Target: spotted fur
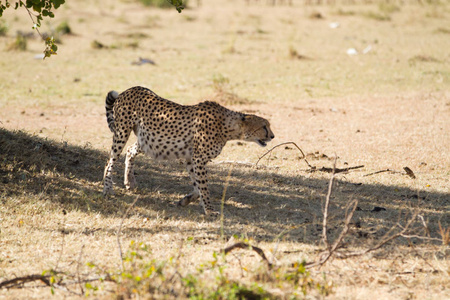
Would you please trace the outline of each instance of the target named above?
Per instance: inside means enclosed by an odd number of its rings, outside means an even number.
[[[187,195],[178,203],[182,206],[188,205],[192,201],[200,198],[200,203],[206,215],[214,211],[210,199],[207,183],[207,175],[206,164],[219,155],[228,140],[238,140],[253,141],[264,147],[274,136],[267,120],[257,116],[232,111],[214,102],[206,101],[196,105],[188,106],[178,104],[160,97],[150,90],[142,87],[133,87],[119,94],[113,91],[109,92],[106,98],[106,114],[108,126],[114,134],[110,157],[104,173],[104,195],[113,194],[112,170],[132,131],[137,135],[137,141],[127,149],[125,164],[125,178],[124,182],[127,189],[132,189],[136,187],[136,182],[133,169],[133,163],[137,154],[143,153],[155,159],[185,159],[186,167],[194,187],[193,192]]]

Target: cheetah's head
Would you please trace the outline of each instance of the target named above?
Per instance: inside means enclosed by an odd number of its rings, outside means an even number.
[[[270,128],[270,124],[266,119],[253,115],[244,115],[242,119],[242,128],[243,140],[255,142],[264,148],[274,137],[274,135]]]

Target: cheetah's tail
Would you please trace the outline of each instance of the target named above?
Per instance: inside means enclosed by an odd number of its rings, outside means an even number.
[[[111,131],[111,132],[115,133],[115,124],[114,120],[113,107],[115,102],[118,97],[118,93],[115,91],[110,91],[107,95],[105,102],[106,114],[107,122],[108,126]]]

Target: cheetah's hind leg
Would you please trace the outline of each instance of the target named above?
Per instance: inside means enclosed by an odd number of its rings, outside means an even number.
[[[127,190],[131,190],[135,189],[137,185],[136,183],[136,179],[134,173],[134,160],[137,155],[142,152],[137,141],[134,144],[129,147],[128,147],[126,156],[125,165],[124,183]]]

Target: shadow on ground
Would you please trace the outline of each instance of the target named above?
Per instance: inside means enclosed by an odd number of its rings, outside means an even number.
[[[108,157],[107,151],[100,151],[45,139],[19,131],[9,131],[0,127],[0,201],[13,198],[26,199],[31,196],[41,200],[60,204],[54,209],[77,210],[90,214],[118,215],[123,213],[136,196],[123,190],[123,163],[118,163],[115,188],[117,195],[109,199],[101,197],[103,170]],[[322,208],[329,182],[329,176],[307,178],[306,173],[295,176],[287,176],[270,169],[235,166],[229,181],[224,210],[226,235],[244,234],[258,241],[271,241],[279,238],[289,241],[312,244],[320,243],[322,227]],[[347,243],[355,246],[364,245],[380,238],[396,223],[404,224],[414,207],[427,222],[429,234],[439,239],[439,223],[445,228],[450,227],[449,206],[449,194],[424,192],[401,187],[372,184],[354,184],[339,178],[331,196],[329,236],[334,237],[340,232],[348,203],[356,198],[359,203],[352,222],[352,233]],[[136,160],[136,170],[141,198],[135,209],[144,217],[153,218],[156,214],[163,215],[166,220],[180,220],[204,222],[218,222],[218,220],[202,216],[199,205],[192,204],[184,208],[173,205],[192,188],[182,163],[156,163],[142,156]],[[211,193],[214,199],[220,199],[230,165],[211,164],[209,168]],[[163,231],[172,232],[178,231],[179,227],[171,227],[168,222],[156,228],[124,228],[122,235],[132,235],[141,232],[155,233]],[[427,234],[419,218],[413,227],[422,234]],[[403,240],[404,244],[424,242],[415,238]],[[198,229],[191,229],[190,236],[199,236]],[[203,236],[217,233],[203,231]]]

